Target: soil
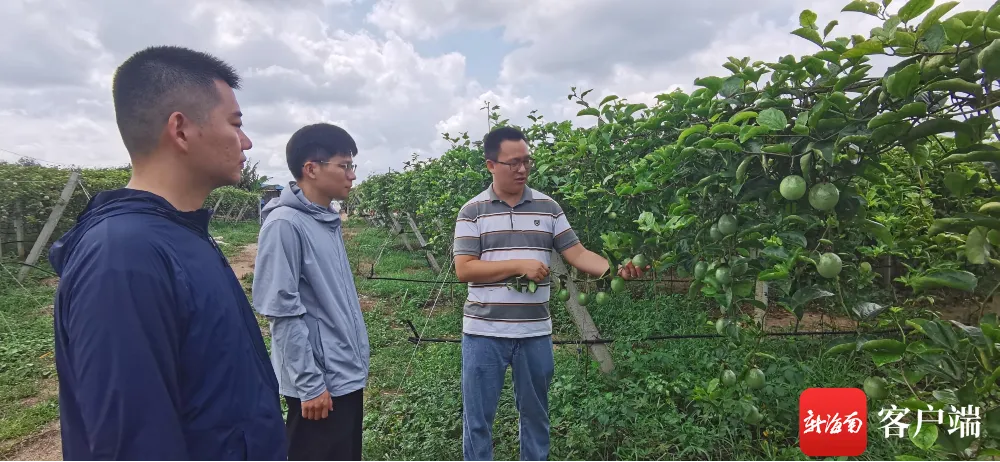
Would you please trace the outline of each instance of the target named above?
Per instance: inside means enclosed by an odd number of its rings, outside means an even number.
[[[250,244],[243,248],[235,257],[230,260],[230,265],[233,269],[238,279],[242,280],[247,274],[253,273],[257,251],[257,245],[255,242],[254,244]]]
[[[14,450],[5,460],[30,461],[57,461],[62,460],[61,434],[59,428],[59,422],[55,421],[48,424],[40,431],[15,443],[10,447]]]

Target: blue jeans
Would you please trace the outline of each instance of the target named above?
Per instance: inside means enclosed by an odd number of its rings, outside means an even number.
[[[515,401],[519,416],[520,450],[520,460],[547,460],[550,443],[547,393],[554,374],[554,364],[552,339],[550,335],[517,339],[488,337],[463,334],[462,343],[463,446],[464,460],[493,460],[492,429],[507,367],[512,366]]]

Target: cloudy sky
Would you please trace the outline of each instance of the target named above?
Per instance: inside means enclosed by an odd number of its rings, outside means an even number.
[[[655,95],[680,87],[690,91],[694,77],[729,74],[721,65],[730,56],[772,60],[786,54],[800,55],[817,51],[816,46],[788,33],[798,27],[798,13],[807,7],[819,14],[819,27],[836,18],[841,22],[831,35],[867,34],[877,21],[857,13],[838,13],[847,0],[683,0],[1,0],[0,16],[6,19],[0,31],[0,159],[13,161],[22,154],[57,163],[90,166],[123,165],[129,161],[114,123],[110,86],[115,67],[132,53],[150,45],[172,44],[208,51],[235,65],[246,81],[237,96],[245,114],[245,128],[255,145],[247,154],[264,172],[280,181],[290,180],[282,150],[290,134],[301,125],[323,121],[343,125],[359,142],[358,177],[401,167],[410,156],[435,157],[448,148],[440,133],[468,133],[480,139],[488,126],[483,102],[501,105],[503,115],[521,124],[532,109],[551,120],[573,118],[580,107],[565,98],[571,86],[593,90],[591,101],[613,92],[634,102],[652,102]],[[964,0],[952,13],[967,9],[988,9],[993,0]],[[895,0],[892,10],[906,2]]]

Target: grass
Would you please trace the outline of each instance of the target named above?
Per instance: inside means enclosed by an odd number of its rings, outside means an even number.
[[[765,389],[751,392],[740,386],[728,388],[711,385],[726,365],[739,373],[746,369],[747,346],[731,347],[721,340],[690,339],[655,342],[616,342],[612,348],[617,370],[607,377],[599,372],[585,348],[565,344],[555,347],[556,372],[549,399],[552,429],[551,459],[776,459],[805,460],[797,446],[798,393],[810,386],[857,387],[872,371],[871,363],[848,359],[826,360],[819,355],[832,339],[797,338],[789,339],[768,338],[762,349],[775,357],[755,359],[768,378]],[[419,253],[407,251],[384,232],[350,220],[344,229],[360,295],[375,303],[364,311],[372,349],[372,367],[366,396],[364,459],[461,460],[460,346],[456,344],[426,344],[416,347],[406,339],[412,334],[404,321],[411,320],[425,337],[459,338],[461,330],[461,306],[466,294],[463,284],[429,284],[367,279],[372,263],[377,262],[374,276],[438,280]],[[58,417],[57,400],[51,393],[53,378],[51,312],[43,307],[50,304],[55,289],[41,280],[48,276],[38,273],[21,288],[9,276],[0,279],[0,458],[12,442],[26,437]],[[679,296],[645,293],[615,295],[606,305],[590,305],[592,317],[604,336],[633,340],[655,333],[712,333],[706,308]],[[518,429],[509,372],[494,427],[495,457],[499,460],[518,459]],[[897,454],[921,455],[905,440],[884,438],[878,428],[877,408],[869,407],[869,446],[862,459],[894,459]],[[241,246],[256,241],[256,223],[212,225],[212,235],[224,241],[223,251],[232,258]],[[578,337],[563,305],[552,302],[556,338],[572,339]],[[740,413],[744,402],[757,404],[765,418],[759,426],[743,424]],[[252,274],[242,281],[249,292]],[[448,259],[439,260],[448,269]]]
[[[7,456],[15,444],[58,418],[57,382],[53,353],[54,342],[51,306],[55,291],[51,274],[36,270],[21,286],[14,278],[20,266],[13,263],[4,263],[5,271],[0,271],[0,458]],[[212,222],[210,233],[219,240],[224,254],[231,258],[245,245],[256,241],[259,226],[254,222],[229,223],[225,222]],[[40,264],[43,269],[51,271],[43,257]]]
[[[256,221],[228,222],[213,221],[210,225],[210,233],[216,240],[222,251],[227,258],[232,258],[245,246],[256,242],[260,227]]]
[[[859,387],[873,369],[871,362],[840,358],[833,360],[820,357],[833,339],[799,338],[764,339],[761,349],[775,358],[751,357],[768,378],[766,388],[751,392],[740,383],[731,389],[711,384],[727,366],[739,374],[747,368],[748,345],[729,345],[720,339],[688,339],[652,342],[616,342],[612,348],[617,370],[607,376],[600,373],[585,347],[558,345],[555,350],[556,372],[549,396],[552,459],[711,459],[752,460],[765,459],[806,460],[798,447],[798,394],[808,387]],[[356,224],[348,247],[353,266],[364,274],[357,277],[359,292],[378,301],[365,315],[372,348],[372,367],[366,399],[364,458],[398,460],[461,460],[460,345],[429,343],[416,347],[406,339],[412,334],[403,321],[411,320],[425,337],[459,338],[461,330],[461,306],[466,293],[463,285],[423,284],[367,279],[370,263],[378,259],[375,276],[420,279],[437,279],[417,252],[407,252],[395,242],[384,248],[388,234]],[[645,293],[615,295],[606,305],[590,305],[590,311],[603,336],[625,339],[664,333],[714,333],[705,307],[682,296]],[[518,427],[509,372],[494,426],[495,458],[502,461],[518,459]],[[874,403],[869,408],[869,445],[861,459],[894,459],[897,454],[921,455],[905,440],[883,438]],[[573,339],[578,336],[562,303],[551,303],[556,338]],[[766,417],[758,426],[742,423],[743,403],[754,403]]]

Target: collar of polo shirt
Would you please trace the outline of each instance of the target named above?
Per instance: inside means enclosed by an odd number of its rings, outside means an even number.
[[[531,202],[533,199],[532,195],[531,190],[526,184],[523,189],[522,196],[520,200],[517,205],[527,202]],[[490,200],[494,202],[503,200],[496,194],[494,189],[494,185],[495,184],[491,183],[488,189],[488,193]]]

